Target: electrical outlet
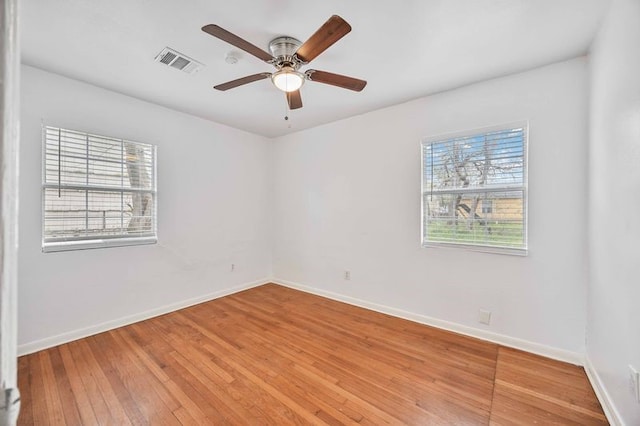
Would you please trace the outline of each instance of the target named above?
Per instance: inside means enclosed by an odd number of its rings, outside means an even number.
[[[350,280],[351,278],[351,274],[349,270],[346,270],[344,273],[344,279],[346,280]]]
[[[478,318],[478,322],[484,324],[488,325],[490,324],[491,316],[491,311],[480,309],[479,311]]]
[[[629,387],[635,398],[636,402],[640,402],[640,373],[631,365],[629,365]]]
[[[230,271],[233,272],[235,271],[235,267],[236,267],[234,263],[232,263],[231,266]]]

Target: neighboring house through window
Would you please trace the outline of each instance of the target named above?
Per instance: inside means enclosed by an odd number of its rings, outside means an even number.
[[[517,125],[509,125],[426,139],[422,144],[422,246],[462,246],[481,250],[519,254],[526,254],[527,244],[527,166],[526,162],[527,142],[527,124],[521,123]]]
[[[43,251],[54,251],[153,243],[157,241],[156,220],[156,148],[152,145],[47,126],[43,128]]]

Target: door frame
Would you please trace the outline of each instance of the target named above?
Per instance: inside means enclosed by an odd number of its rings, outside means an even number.
[[[2,389],[2,398],[0,398],[0,425],[11,425],[15,423],[19,409],[19,393],[17,389],[17,267],[18,245],[18,206],[19,112],[19,89],[20,55],[18,35],[18,0],[2,0],[0,7],[0,188],[0,373],[0,385]]]

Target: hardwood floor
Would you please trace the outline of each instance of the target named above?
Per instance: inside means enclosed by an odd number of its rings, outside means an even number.
[[[608,424],[582,368],[403,320],[278,286],[270,284],[19,358],[19,384],[22,395],[21,425],[46,425],[151,424],[156,425],[283,424],[431,424],[464,425],[503,424]]]

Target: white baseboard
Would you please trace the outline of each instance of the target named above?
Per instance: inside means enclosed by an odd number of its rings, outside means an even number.
[[[609,423],[614,426],[623,426],[624,424],[623,420],[615,406],[594,366],[588,356],[585,356],[584,368],[588,378],[600,403]]]
[[[229,295],[235,293],[271,282],[269,279],[262,279],[200,296],[152,309],[147,311],[94,325],[80,329],[74,330],[43,339],[18,345],[18,356],[25,355],[72,341],[131,324],[168,313],[191,306]]]
[[[573,352],[525,340],[504,335],[451,322],[406,311],[323,290],[291,281],[273,278],[271,282],[291,288],[375,311],[419,323],[480,339],[561,361],[582,366],[584,362],[584,357],[582,353]]]

